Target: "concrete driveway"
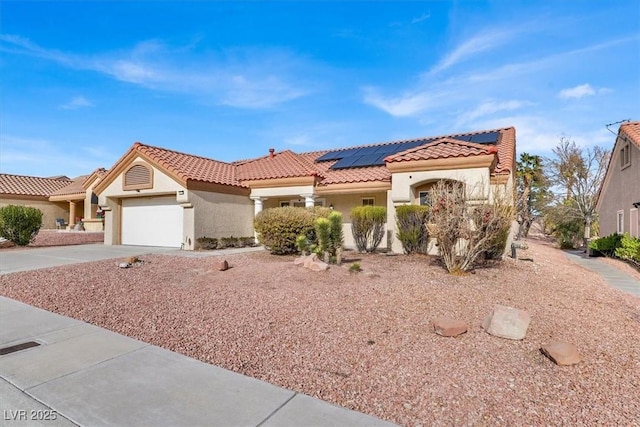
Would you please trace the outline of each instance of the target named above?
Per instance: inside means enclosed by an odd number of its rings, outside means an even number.
[[[8,250],[0,251],[0,275],[21,271],[33,270],[71,264],[117,258],[123,258],[153,253],[162,253],[179,252],[176,248],[136,246],[106,245],[98,243],[92,244],[63,246]]]

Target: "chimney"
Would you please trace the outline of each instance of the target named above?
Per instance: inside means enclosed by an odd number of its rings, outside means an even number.
[[[272,158],[276,155],[274,155],[275,150],[274,148],[269,148],[269,157]]]

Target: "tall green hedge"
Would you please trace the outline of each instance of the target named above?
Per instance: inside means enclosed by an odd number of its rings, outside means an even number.
[[[0,208],[0,236],[20,246],[26,246],[32,241],[38,233],[42,225],[42,212],[36,208],[17,205],[8,205]]]
[[[402,244],[405,253],[409,254],[414,253],[427,253],[428,249],[428,234],[426,226],[429,213],[429,207],[418,205],[405,205],[396,207],[397,233],[397,237]]]
[[[357,249],[361,252],[374,252],[381,242],[384,236],[384,227],[386,223],[386,208],[378,206],[360,206],[352,209],[350,215],[352,224],[351,226],[352,232]]]
[[[297,252],[296,239],[301,235],[307,236],[309,241],[315,241],[315,219],[320,217],[328,218],[332,210],[328,208],[318,207],[313,208],[280,207],[262,210],[254,219],[254,227],[258,235],[259,242],[269,249],[274,254],[288,254]]]

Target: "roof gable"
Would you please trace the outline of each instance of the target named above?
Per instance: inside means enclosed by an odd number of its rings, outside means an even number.
[[[99,194],[137,158],[141,157],[186,187],[189,182],[198,182],[208,184],[216,184],[228,186],[244,187],[237,178],[236,167],[231,164],[193,155],[136,142],[116,163],[96,186],[95,191]]]

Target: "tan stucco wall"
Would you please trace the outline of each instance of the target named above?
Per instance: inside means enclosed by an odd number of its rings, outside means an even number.
[[[195,218],[195,222],[193,238],[206,237],[218,238],[227,237],[250,237],[254,235],[253,225],[254,209],[253,201],[246,196],[215,193],[200,191],[189,191],[189,201],[193,206]]]
[[[42,227],[44,229],[56,229],[55,219],[62,218],[68,223],[69,219],[68,203],[58,202],[51,202],[47,200],[35,200],[37,199],[6,197],[2,196],[0,199],[0,207],[11,205],[18,205],[36,208],[43,212]]]
[[[640,202],[640,149],[632,143],[630,144],[631,165],[625,169],[621,169],[620,162],[620,151],[621,145],[617,146],[610,162],[607,179],[600,195],[600,199],[598,205],[598,209],[600,229],[599,236],[606,236],[617,232],[617,213],[620,209],[624,211],[624,232],[630,232],[630,211],[633,207],[632,203]]]

